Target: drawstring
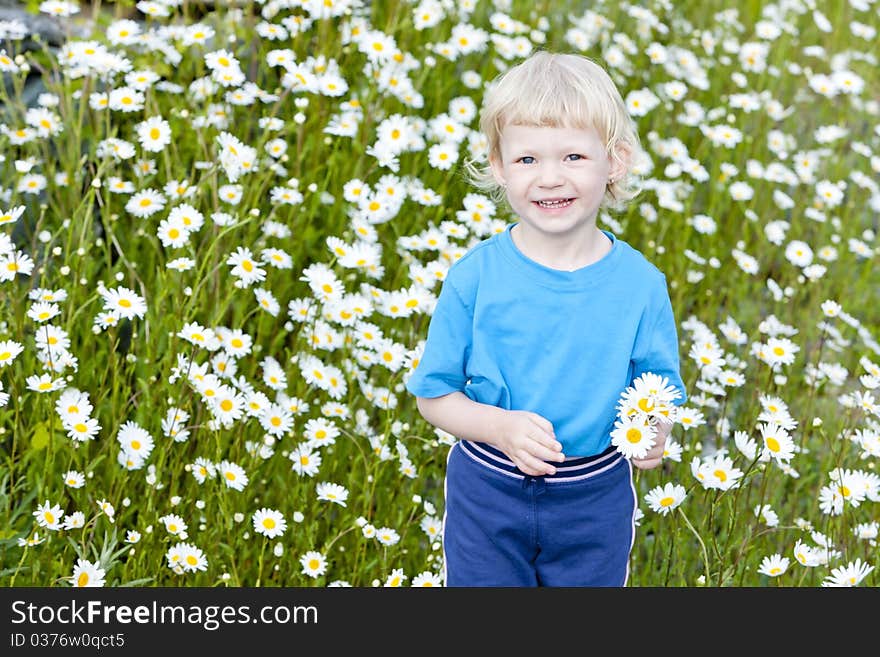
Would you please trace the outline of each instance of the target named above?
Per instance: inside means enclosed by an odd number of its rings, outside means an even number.
[[[535,493],[540,494],[544,492],[545,488],[545,480],[543,476],[537,477],[529,475],[524,475],[522,483],[522,487],[524,490],[534,483],[535,487]]]

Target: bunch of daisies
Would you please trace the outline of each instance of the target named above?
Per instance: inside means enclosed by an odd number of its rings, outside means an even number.
[[[681,397],[681,392],[674,386],[670,385],[667,377],[663,377],[650,372],[646,372],[634,380],[632,384],[623,391],[617,405],[617,418],[611,433],[612,445],[627,458],[643,458],[654,445],[659,424],[673,424],[677,418],[677,408],[673,401]]]

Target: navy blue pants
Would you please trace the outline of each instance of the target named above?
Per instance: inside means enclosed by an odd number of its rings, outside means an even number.
[[[446,586],[507,587],[625,586],[629,571],[629,557],[634,537],[634,514],[636,503],[631,464],[611,447],[602,454],[555,463],[557,474],[537,477],[525,475],[503,453],[487,444],[461,440],[450,449],[445,480],[446,499],[443,529]]]

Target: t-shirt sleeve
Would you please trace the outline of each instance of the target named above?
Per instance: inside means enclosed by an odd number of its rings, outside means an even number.
[[[681,392],[681,396],[672,402],[679,406],[687,402],[687,392],[681,377],[676,323],[664,276],[660,285],[648,305],[643,323],[637,334],[633,356],[633,380],[648,372],[667,378],[669,383]]]
[[[451,280],[447,279],[443,285],[432,315],[421,359],[406,383],[407,390],[412,394],[419,397],[437,397],[458,391],[464,391],[467,381],[466,366],[472,343],[472,312],[465,304]]]

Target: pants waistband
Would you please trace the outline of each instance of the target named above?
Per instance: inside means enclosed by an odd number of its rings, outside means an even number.
[[[467,455],[482,465],[494,470],[516,478],[525,479],[539,479],[549,482],[562,482],[579,480],[589,478],[605,472],[623,459],[623,455],[619,453],[613,445],[598,455],[568,459],[561,463],[551,463],[556,469],[556,474],[536,476],[527,475],[523,472],[501,451],[485,443],[466,440],[460,440],[458,444]]]

